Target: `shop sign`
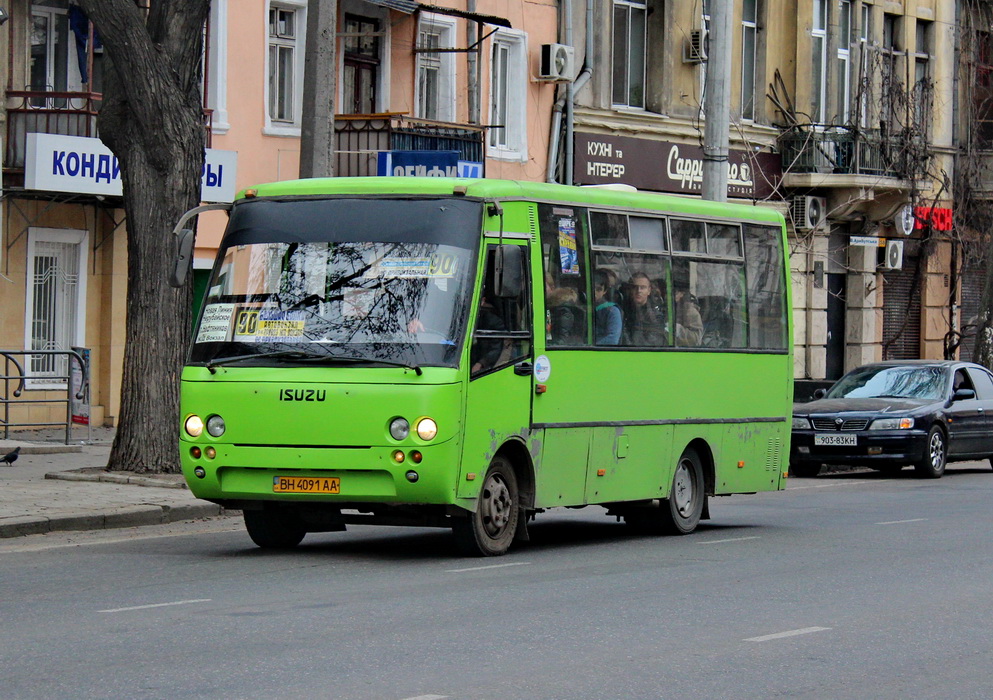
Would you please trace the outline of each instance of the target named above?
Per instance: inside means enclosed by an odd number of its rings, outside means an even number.
[[[917,206],[913,208],[914,221],[914,229],[919,230],[929,226],[936,231],[951,231],[953,227],[953,210],[950,208],[926,207]]]
[[[25,189],[110,196],[122,196],[122,187],[119,162],[109,149],[97,138],[69,136],[44,133],[28,133],[25,157]],[[205,202],[230,202],[234,200],[238,152],[206,148],[201,187],[201,200]]]
[[[377,172],[378,176],[450,177],[465,177],[478,178],[482,177],[482,163],[459,160],[459,151],[407,150],[409,151],[382,151],[378,153]]]
[[[698,194],[702,191],[703,173],[703,149],[698,146],[657,140],[579,132],[575,135],[574,184],[628,184],[644,190],[685,194]],[[728,171],[728,197],[764,199],[773,194],[782,176],[781,160],[779,154],[759,153],[734,150],[729,152]]]

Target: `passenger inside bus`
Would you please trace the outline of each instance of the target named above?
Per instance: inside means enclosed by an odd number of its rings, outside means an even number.
[[[579,292],[574,288],[565,286],[561,287],[554,287],[549,282],[546,286],[546,306],[548,311],[549,331],[550,340],[556,345],[570,345],[583,344],[585,340],[585,316],[583,308],[579,302]]]
[[[471,370],[473,374],[481,372],[496,366],[501,360],[504,350],[509,344],[508,340],[501,338],[474,337],[470,353]],[[483,295],[477,317],[476,330],[507,331],[507,326],[499,310],[489,301],[487,297]]]
[[[695,300],[692,295],[686,288],[676,287],[674,292],[675,296],[676,329],[675,338],[676,345],[686,347],[699,346],[703,337],[703,320]]]
[[[595,314],[595,339],[596,345],[616,345],[620,344],[623,326],[622,314],[619,306],[613,301],[608,298],[608,291],[611,287],[610,275],[606,269],[598,269],[594,274]]]
[[[667,345],[667,316],[665,302],[645,272],[635,272],[629,280],[626,291],[626,301],[624,318],[625,344],[636,346],[660,346]]]

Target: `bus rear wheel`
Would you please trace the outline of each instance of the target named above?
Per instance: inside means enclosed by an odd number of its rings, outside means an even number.
[[[520,513],[517,479],[509,461],[500,455],[491,462],[478,497],[475,512],[469,513],[467,517],[458,519],[453,526],[453,533],[459,550],[467,556],[499,556],[507,552],[514,538]]]
[[[689,534],[695,530],[702,516],[706,497],[702,463],[696,451],[690,448],[684,451],[676,465],[668,498],[654,501],[649,505],[633,507],[624,514],[625,522],[638,534],[672,534],[676,535]]]
[[[284,509],[270,508],[265,508],[261,510],[245,510],[243,514],[247,532],[254,543],[258,546],[265,549],[292,549],[300,543],[306,534],[306,530],[298,517]]]

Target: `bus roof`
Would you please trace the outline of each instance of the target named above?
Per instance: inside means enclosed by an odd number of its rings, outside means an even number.
[[[328,196],[347,195],[426,195],[451,196],[458,192],[465,196],[483,199],[518,199],[630,208],[671,212],[702,216],[738,217],[744,220],[762,221],[783,225],[784,217],[772,207],[721,203],[696,198],[641,191],[623,191],[608,188],[571,186],[549,183],[492,179],[420,177],[338,177],[291,180],[257,185],[251,188],[257,197]],[[242,190],[235,199],[243,199],[248,190]]]

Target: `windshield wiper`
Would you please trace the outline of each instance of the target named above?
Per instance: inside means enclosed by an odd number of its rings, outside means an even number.
[[[297,350],[284,350],[258,354],[249,354],[226,357],[209,361],[206,366],[212,375],[216,372],[215,367],[244,360],[272,358],[285,358],[305,362],[373,363],[382,364],[413,370],[417,376],[422,375],[422,369],[416,364],[406,363],[367,357],[341,356],[322,353],[310,353]]]

